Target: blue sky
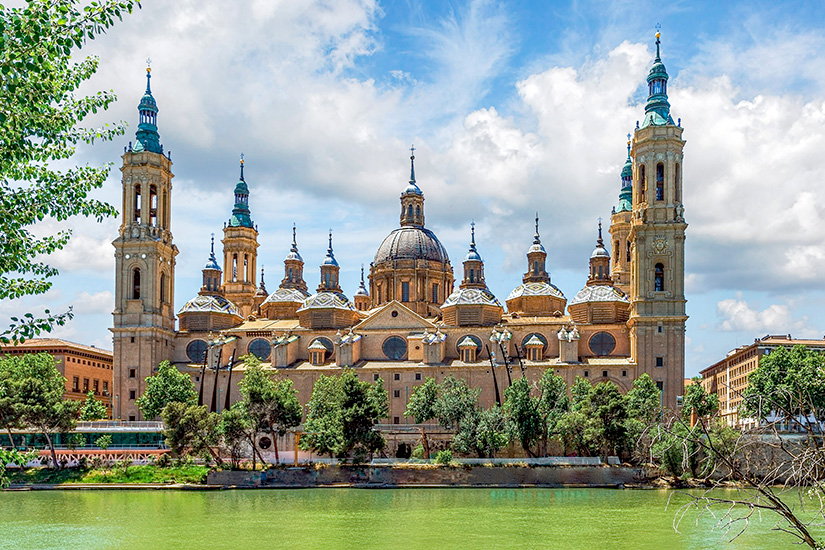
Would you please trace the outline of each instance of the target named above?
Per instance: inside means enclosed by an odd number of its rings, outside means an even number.
[[[644,78],[652,61],[655,24],[662,24],[662,56],[671,77],[669,88],[673,116],[682,119],[686,142],[684,167],[688,312],[687,375],[694,375],[733,348],[767,333],[791,333],[796,337],[823,338],[825,178],[825,30],[822,2],[597,2],[303,0],[234,2],[230,11],[218,0],[150,2],[83,51],[100,56],[100,69],[86,91],[113,88],[120,100],[92,123],[123,120],[131,126],[122,139],[78,151],[77,162],[115,163],[108,183],[98,196],[120,206],[119,155],[134,133],[147,56],[151,58],[161,140],[174,159],[173,234],[180,251],[175,292],[176,309],[197,293],[212,231],[219,235],[231,209],[239,153],[244,152],[252,215],[261,230],[258,265],[266,265],[268,290],[277,288],[295,221],[308,284],[314,288],[331,226],[345,292],[355,292],[361,263],[368,265],[383,237],[398,224],[398,197],[408,178],[408,147],[415,142],[417,180],[426,197],[427,224],[445,243],[457,274],[468,244],[470,221],[476,220],[478,248],[485,260],[489,288],[503,301],[520,280],[537,209],[552,279],[570,300],[583,285],[599,216],[607,220],[618,196],[626,135],[643,115]],[[47,221],[38,229],[45,233],[64,226],[74,229],[74,241],[51,260],[62,271],[48,295],[0,304],[0,315],[74,305],[76,318],[56,335],[109,349],[114,279],[113,247],[119,220],[74,220],[65,225]]]

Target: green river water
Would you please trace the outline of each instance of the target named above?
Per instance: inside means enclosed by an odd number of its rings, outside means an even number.
[[[796,548],[790,536],[773,531],[775,517],[755,518],[743,535],[735,540],[713,528],[715,521],[710,516],[696,522],[696,513],[689,513],[677,534],[671,526],[678,507],[687,500],[676,494],[667,508],[669,492],[662,490],[558,489],[411,489],[389,490],[340,489],[305,489],[297,490],[173,491],[84,491],[0,492],[0,549],[146,549],[150,548],[245,549],[470,549],[475,550],[506,549],[764,549]]]

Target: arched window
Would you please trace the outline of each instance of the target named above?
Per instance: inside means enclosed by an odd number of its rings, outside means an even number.
[[[157,217],[158,215],[158,197],[156,188],[154,185],[150,187],[150,195],[149,193],[150,209],[149,213],[150,215],[150,226],[156,227],[158,223]]]
[[[617,264],[619,261],[620,256],[619,247],[619,242],[617,239],[614,243],[614,248],[613,246],[614,251],[615,261]]]
[[[233,254],[232,261],[232,282],[236,282],[237,280],[238,262],[238,256],[237,254]]]
[[[327,270],[324,275],[325,286],[328,288],[330,287],[331,281],[330,274]]]
[[[656,169],[656,200],[660,201],[664,199],[664,166],[662,163],[658,163]]]
[[[533,272],[534,274],[538,274],[540,272],[539,269],[539,261],[534,261],[533,268]]]
[[[603,266],[600,265],[598,268],[598,276],[599,278],[603,278]]]
[[[407,214],[409,218],[412,218],[413,216],[413,206],[411,205],[409,205],[407,210],[408,214]]]
[[[475,283],[475,271],[474,269],[470,269],[469,276],[469,282],[473,283],[474,281]]]
[[[631,261],[631,244],[630,240],[626,240],[626,261],[629,262]]]
[[[675,194],[674,200],[677,204],[681,202],[681,196],[680,189],[681,185],[680,178],[680,166],[678,163],[675,165],[674,192],[674,196]]]
[[[141,288],[140,269],[136,267],[133,271],[132,282],[132,299],[140,299],[141,295]]]
[[[641,165],[639,172],[639,202],[646,202],[646,180],[645,165]]]
[[[141,189],[140,185],[136,185],[134,193],[134,221],[140,223],[141,201]]]
[[[416,210],[415,208],[416,213],[416,217],[419,218],[420,218],[421,213],[420,206],[416,206]]]
[[[161,275],[160,284],[160,302],[164,305],[167,301],[166,290],[167,278],[165,273]]]
[[[243,261],[244,265],[243,266],[243,282],[247,282],[251,280],[251,278],[249,275],[249,268],[250,268],[249,264],[248,255],[244,253]]]
[[[654,291],[660,292],[664,290],[664,267],[662,263],[656,263],[654,270]]]
[[[433,283],[432,288],[432,302],[437,304],[438,302],[439,304],[439,287],[438,283]]]
[[[294,281],[293,276],[293,268],[289,268],[288,273],[288,281],[292,282]]]

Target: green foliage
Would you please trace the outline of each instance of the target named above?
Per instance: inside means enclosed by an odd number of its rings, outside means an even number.
[[[251,442],[250,433],[253,423],[245,405],[243,401],[233,404],[230,409],[225,409],[221,414],[220,424],[218,428],[223,440],[224,447],[229,451],[232,468],[238,468],[243,451],[246,445]]]
[[[627,410],[625,406],[624,397],[619,391],[617,386],[611,382],[601,382],[595,386],[590,396],[590,407],[592,422],[589,428],[588,438],[593,442],[593,446],[599,446],[603,455],[616,455],[627,443],[627,430],[625,424],[627,417]]]
[[[411,458],[416,459],[425,459],[425,449],[423,444],[417,444],[412,450],[411,454]]]
[[[466,414],[475,414],[478,408],[478,397],[481,390],[478,388],[474,389],[469,386],[465,380],[449,375],[441,382],[438,398],[434,406],[435,416],[443,427],[447,429],[456,429]]]
[[[146,419],[152,419],[160,416],[165,407],[170,403],[195,404],[197,399],[197,393],[191,378],[188,374],[181,372],[165,360],[159,364],[157,374],[146,378],[145,392],[137,399],[136,403]]]
[[[102,450],[107,450],[111,444],[113,439],[111,435],[106,434],[99,437],[95,440],[95,444]]]
[[[116,99],[112,91],[86,96],[77,96],[78,89],[98,70],[97,58],[81,58],[77,51],[83,44],[104,32],[138,4],[135,0],[101,0],[79,8],[73,0],[31,0],[19,8],[0,8],[0,300],[11,300],[28,295],[44,294],[51,286],[51,279],[58,271],[43,261],[43,257],[63,248],[71,237],[68,229],[40,237],[32,227],[47,218],[60,221],[79,215],[100,219],[116,214],[114,207],[89,197],[92,190],[102,187],[110,167],[80,167],[56,168],[74,155],[77,144],[109,139],[124,132],[121,125],[87,128],[80,126],[88,116],[106,108]],[[72,315],[71,310],[54,316],[47,309],[43,318],[29,313],[12,319],[13,324],[0,334],[0,342],[21,341],[65,323]]]
[[[86,443],[86,437],[81,433],[74,432],[67,440],[66,445],[68,448],[73,450],[79,447],[84,447]]]
[[[433,460],[434,464],[446,465],[450,465],[453,461],[453,453],[449,450],[445,449],[438,452]]]
[[[563,377],[554,374],[553,369],[546,369],[543,373],[538,383],[540,393],[538,399],[538,409],[544,423],[547,437],[552,437],[558,433],[558,424],[563,415],[568,412],[570,405],[570,400],[567,393],[567,385]]]
[[[164,432],[166,443],[174,454],[180,458],[186,455],[203,456],[206,452],[219,464],[223,463],[215,449],[219,443],[220,433],[218,427],[220,420],[220,415],[216,413],[209,413],[204,405],[199,406],[180,402],[171,402],[162,410],[162,416],[165,427]]]
[[[240,392],[243,397],[243,404],[251,422],[251,428],[256,431],[264,431],[272,436],[277,463],[279,459],[277,443],[277,438],[287,433],[289,429],[296,427],[301,423],[303,410],[291,379],[273,379],[273,373],[263,368],[258,358],[252,355],[244,356],[246,364],[245,374],[239,385]]]
[[[634,381],[633,386],[626,394],[627,406],[627,413],[630,418],[636,419],[648,424],[655,422],[661,417],[661,392],[652,378],[646,373],[644,373]]]
[[[741,407],[740,415],[763,419],[773,411],[789,419],[793,419],[799,416],[813,415],[820,421],[824,418],[825,410],[825,354],[798,345],[791,348],[777,347],[768,355],[764,355],[760,358],[758,368],[750,374]]]
[[[687,387],[683,401],[682,415],[685,420],[689,419],[693,410],[695,409],[698,417],[703,418],[712,415],[718,408],[718,396],[715,394],[708,394],[701,385],[698,380],[694,380],[694,382]]]
[[[93,391],[88,391],[86,399],[80,409],[80,419],[84,421],[92,421],[104,419],[108,416],[108,411],[103,403],[95,398]]]
[[[7,466],[11,465],[15,465],[21,468],[25,467],[27,463],[36,459],[39,451],[33,451],[26,453],[21,452],[15,449],[8,450],[0,448],[0,489],[7,487],[10,483],[10,479],[7,470]]]
[[[505,398],[503,409],[503,413],[506,420],[506,429],[510,439],[518,441],[522,447],[529,455],[533,455],[531,448],[539,439],[546,434],[546,425],[539,410],[539,399],[531,396],[531,384],[525,376],[513,382],[504,392]]]
[[[10,476],[13,483],[35,484],[114,483],[184,483],[201,484],[205,482],[209,468],[201,465],[187,464],[175,466],[164,466],[156,465],[130,465],[126,468],[118,467],[89,469],[83,468],[70,468],[59,471],[35,468],[22,472],[16,472]]]
[[[36,430],[46,437],[54,466],[59,468],[51,434],[71,432],[75,428],[80,402],[64,400],[65,378],[57,369],[54,357],[46,353],[0,357],[0,371],[7,371],[7,388],[11,393],[15,414],[19,422]]]
[[[436,412],[435,407],[438,396],[439,387],[434,378],[428,377],[423,384],[414,388],[408,402],[405,412],[405,416],[413,417],[416,423],[424,423],[436,417]]]
[[[383,448],[385,444],[383,437],[375,427],[377,421],[388,416],[388,397],[381,378],[372,384],[359,380],[353,369],[345,369],[340,376],[321,376],[316,382],[307,409],[305,432],[300,441],[301,448],[332,456],[362,456],[373,453]]]

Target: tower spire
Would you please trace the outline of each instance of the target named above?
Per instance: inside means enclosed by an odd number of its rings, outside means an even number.
[[[249,189],[244,177],[244,156],[241,152],[240,159],[240,177],[234,189],[235,203],[229,223],[231,227],[240,227],[255,228],[251,217],[251,213],[248,205],[249,199]]]
[[[660,25],[657,25],[656,40],[656,56],[647,78],[649,89],[649,96],[645,108],[645,117],[641,127],[643,128],[652,125],[660,126],[668,124],[673,126],[674,122],[670,114],[670,106],[667,94],[667,82],[669,77],[660,55]]]
[[[539,217],[538,212],[536,212],[535,223],[535,231],[533,244],[541,244],[539,230]]]
[[[415,150],[414,145],[411,145],[410,152],[411,150],[411,156],[410,158],[411,162],[410,183],[415,184],[416,182],[415,178],[414,163],[415,158],[414,153]]]
[[[598,235],[597,244],[602,247],[603,247],[602,228],[602,221],[601,217],[599,217],[598,222]]]
[[[152,94],[150,85],[151,75],[151,69],[150,64],[151,60],[147,60],[146,77],[146,89],[138,105],[139,117],[139,122],[138,129],[136,133],[136,141],[135,145],[132,149],[133,152],[138,152],[147,151],[155,153],[163,153],[163,149],[159,139],[159,135],[157,127],[157,117],[158,109],[157,104]]]

